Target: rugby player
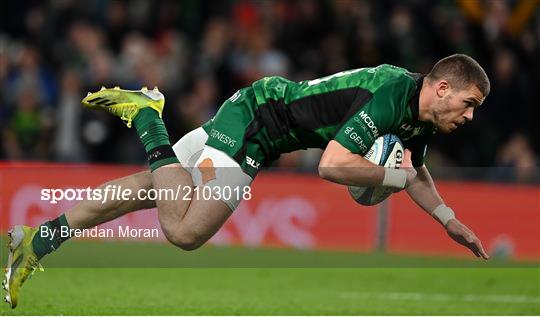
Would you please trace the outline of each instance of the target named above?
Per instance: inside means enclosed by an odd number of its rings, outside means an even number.
[[[424,161],[429,140],[436,132],[449,133],[473,119],[473,113],[489,94],[490,82],[483,68],[470,56],[455,54],[438,61],[428,75],[412,73],[403,68],[388,65],[350,70],[314,80],[295,82],[277,76],[264,78],[238,91],[224,103],[213,118],[202,126],[187,134],[172,146],[161,117],[165,98],[157,89],[130,91],[117,87],[88,94],[81,102],[88,108],[104,110],[125,121],[128,127],[134,126],[148,155],[150,170],[115,180],[100,186],[114,185],[130,189],[134,196],[126,200],[82,201],[64,214],[35,228],[16,226],[10,231],[10,250],[4,285],[7,292],[5,300],[14,308],[17,304],[21,286],[34,271],[41,268],[39,260],[69,238],[56,234],[53,239],[39,235],[42,226],[59,233],[62,227],[81,229],[94,227],[136,210],[157,207],[161,229],[170,242],[184,250],[196,250],[215,234],[243,199],[237,196],[205,199],[191,192],[190,200],[138,200],[134,193],[141,189],[168,189],[189,186],[245,188],[249,186],[261,168],[269,165],[283,153],[309,148],[325,149],[319,164],[319,176],[338,184],[360,186],[389,186],[398,191],[404,189],[417,204],[443,226],[451,238],[468,248],[478,257],[489,258],[476,235],[456,218],[454,213],[438,194]],[[396,134],[410,152],[412,168],[392,169],[374,165],[363,157],[378,137],[389,133]]]

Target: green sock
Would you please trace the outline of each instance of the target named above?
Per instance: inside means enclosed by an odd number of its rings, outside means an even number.
[[[162,120],[156,111],[150,108],[143,108],[134,119],[133,122],[141,141],[147,153],[151,171],[153,171],[158,168],[173,163],[179,163],[170,143],[168,134],[165,126]]]
[[[59,248],[61,244],[70,238],[69,232],[70,228],[65,216],[65,214],[63,214],[56,219],[46,222],[39,226],[39,230],[34,237],[32,241],[33,250],[39,260],[40,259],[47,254],[52,252]]]

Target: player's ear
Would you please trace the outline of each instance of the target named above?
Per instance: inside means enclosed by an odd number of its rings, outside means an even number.
[[[435,85],[436,93],[439,98],[442,98],[449,92],[450,88],[450,84],[445,80],[439,80]]]

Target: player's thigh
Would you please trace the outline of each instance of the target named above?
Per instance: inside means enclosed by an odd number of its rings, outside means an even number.
[[[213,236],[218,231],[233,212],[230,207],[221,200],[213,199],[202,199],[198,198],[194,195],[187,212],[182,220],[180,235],[187,237],[188,242],[190,239],[197,247],[203,244]]]
[[[203,151],[196,162],[192,172],[193,181],[196,187],[191,198],[192,199],[188,210],[182,221],[185,229],[202,238],[208,239],[218,230],[237,207],[250,189],[252,178],[245,173],[237,162],[225,153],[210,146],[205,146]]]

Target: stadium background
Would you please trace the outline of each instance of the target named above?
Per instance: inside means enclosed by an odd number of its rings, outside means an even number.
[[[12,312],[2,307],[0,312],[28,314],[250,314],[458,314],[540,314],[540,194],[539,181],[540,129],[536,119],[540,114],[540,18],[539,1],[355,1],[79,1],[8,1],[0,12],[0,122],[2,143],[0,150],[0,232],[19,222],[34,226],[63,212],[72,202],[53,205],[39,200],[40,188],[82,188],[144,169],[145,155],[133,130],[126,129],[121,122],[104,114],[83,110],[79,99],[103,85],[130,88],[159,86],[168,99],[164,117],[172,142],[210,118],[225,99],[254,80],[269,75],[281,75],[294,80],[312,79],[347,69],[387,63],[426,73],[437,59],[456,52],[470,54],[484,66],[492,82],[492,92],[469,125],[448,136],[438,136],[429,150],[428,165],[437,177],[440,190],[463,220],[479,234],[494,260],[487,264],[472,262],[467,251],[451,242],[440,227],[415,207],[403,194],[395,195],[382,206],[362,208],[349,199],[344,188],[317,179],[315,173],[320,151],[312,150],[284,155],[272,170],[262,174],[254,184],[255,200],[243,204],[208,247],[187,255],[156,241],[72,241],[44,262],[48,270],[28,283],[20,309]],[[158,227],[154,210],[127,216],[108,226]],[[118,288],[127,286],[136,289],[119,298]],[[178,290],[190,293],[179,297],[172,294]],[[67,300],[74,291],[81,296]],[[6,253],[2,247],[1,259],[4,264]],[[460,303],[452,309],[448,303]]]

